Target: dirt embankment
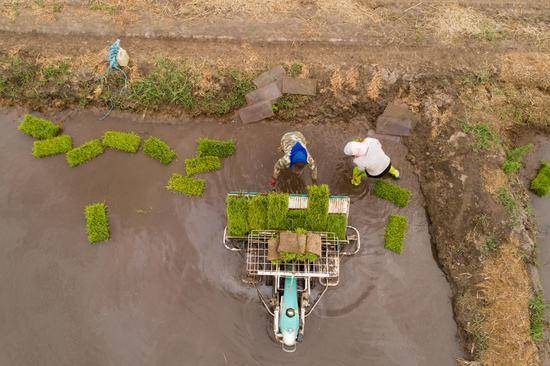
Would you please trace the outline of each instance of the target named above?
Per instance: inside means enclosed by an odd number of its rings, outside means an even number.
[[[542,355],[530,335],[528,304],[538,286],[532,279],[533,243],[533,224],[526,207],[525,190],[515,175],[505,175],[501,168],[512,132],[528,127],[544,133],[549,133],[550,80],[546,71],[550,66],[548,55],[538,51],[539,44],[517,43],[514,52],[503,43],[493,44],[492,33],[475,26],[487,38],[475,40],[468,48],[448,48],[444,42],[420,48],[390,50],[382,48],[363,50],[348,46],[318,45],[230,44],[193,41],[130,39],[126,43],[133,60],[130,71],[131,84],[126,94],[114,93],[121,85],[121,79],[100,80],[96,77],[104,70],[104,49],[109,37],[95,37],[91,41],[77,37],[15,35],[4,33],[0,40],[7,52],[2,55],[1,67],[6,72],[0,82],[0,98],[6,104],[26,104],[38,109],[73,107],[77,105],[106,108],[107,101],[115,99],[115,107],[141,113],[158,112],[220,115],[223,120],[230,120],[232,110],[241,104],[251,76],[272,64],[281,63],[299,76],[317,77],[320,81],[320,92],[317,98],[290,98],[280,105],[277,117],[298,122],[327,123],[361,122],[371,126],[389,101],[399,98],[409,104],[419,117],[414,133],[407,141],[411,161],[417,170],[426,203],[435,255],[453,290],[453,309],[468,360],[488,365],[540,365]],[[178,79],[166,79],[166,70],[156,70],[150,54],[186,62],[184,68],[178,63]],[[484,25],[470,13],[461,14],[463,24]],[[222,70],[237,69],[245,83],[237,84],[233,75]],[[66,59],[67,69],[52,68]],[[467,34],[472,28],[456,29],[458,35]]]

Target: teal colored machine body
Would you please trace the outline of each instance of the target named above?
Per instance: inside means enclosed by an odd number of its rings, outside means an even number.
[[[279,322],[279,328],[282,333],[293,333],[297,335],[299,330],[300,324],[300,315],[298,305],[298,300],[297,281],[295,277],[285,277],[284,293],[283,300]],[[294,316],[290,317],[287,314],[287,309],[290,308],[294,309]]]

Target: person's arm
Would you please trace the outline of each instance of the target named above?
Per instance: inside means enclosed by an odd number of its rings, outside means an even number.
[[[312,155],[308,154],[308,166],[310,167],[311,171],[311,176],[313,181],[316,182],[318,177],[318,170],[316,164],[314,160],[311,156]]]
[[[288,160],[286,156],[284,156],[278,160],[275,165],[274,168],[272,177],[276,180],[279,176],[281,171],[284,169],[288,168],[290,165],[289,158]]]

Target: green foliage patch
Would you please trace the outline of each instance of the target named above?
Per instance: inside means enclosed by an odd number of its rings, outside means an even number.
[[[378,180],[375,185],[373,190],[373,194],[378,197],[389,201],[400,207],[407,207],[410,201],[412,194],[409,190],[402,188],[395,184],[389,182],[385,180]]]
[[[533,149],[534,145],[532,143],[527,145],[523,146],[510,150],[507,155],[507,158],[503,165],[503,169],[506,173],[517,172],[521,169],[521,163],[525,155]]]
[[[289,202],[289,195],[285,193],[278,193],[272,192],[267,195],[267,228],[274,230],[282,230],[286,228],[286,217],[289,210],[288,208]]]
[[[248,222],[249,198],[245,196],[229,196],[226,201],[227,207],[228,231],[230,236],[244,236],[250,232]]]
[[[104,146],[99,139],[89,141],[82,145],[67,152],[66,157],[68,164],[72,167],[77,166],[91,160],[104,152]]]
[[[347,230],[348,219],[345,214],[328,214],[327,226],[326,231],[335,233],[337,238],[341,240],[345,240],[347,236],[346,234]]]
[[[23,121],[19,126],[18,129],[26,134],[31,136],[37,139],[49,139],[54,137],[58,135],[61,130],[61,127],[48,120],[35,116],[26,114]]]
[[[500,139],[497,132],[486,124],[470,124],[465,121],[462,125],[463,131],[473,136],[476,143],[476,148],[484,150],[489,150],[499,143]]]
[[[188,177],[184,177],[182,174],[174,173],[169,180],[167,187],[167,189],[175,192],[182,193],[188,196],[201,196],[204,194],[205,186],[205,180]]]
[[[306,225],[309,230],[316,231],[322,231],[326,230],[328,217],[329,196],[330,194],[328,185],[313,185],[307,187],[308,191],[308,206],[306,216]]]
[[[34,141],[33,146],[33,156],[40,158],[65,153],[72,149],[72,139],[70,135],[66,135],[59,136],[44,140],[40,140]]]
[[[546,196],[550,191],[550,162],[542,162],[541,167],[538,172],[537,176],[531,181],[530,188],[536,194],[541,197]]]
[[[547,305],[545,304],[543,295],[541,292],[537,292],[534,297],[530,300],[529,304],[530,316],[530,332],[532,337],[534,341],[539,342],[544,340],[545,324],[545,312]]]
[[[298,229],[307,227],[306,222],[306,217],[307,211],[305,210],[297,209],[293,209],[288,211],[286,221],[286,227],[285,229],[291,230],[293,231]]]
[[[190,159],[186,159],[185,162],[186,172],[188,176],[192,176],[196,174],[213,171],[221,169],[221,161],[219,157],[215,156],[205,156],[201,157],[198,157]]]
[[[259,230],[267,228],[267,195],[257,195],[252,197],[249,201],[248,215],[247,219],[248,221],[249,230]]]
[[[199,138],[198,143],[197,156],[201,157],[204,156],[215,156],[220,158],[220,159],[228,157],[233,155],[236,150],[236,146],[233,140],[224,141],[220,140],[216,140],[205,138]]]
[[[88,239],[90,243],[95,243],[107,240],[110,238],[109,220],[108,213],[108,206],[104,203],[96,203],[85,206],[85,212],[87,233]]]
[[[386,227],[385,234],[385,248],[393,251],[396,253],[401,254],[403,250],[404,244],[405,235],[407,231],[408,227],[408,219],[406,216],[396,215],[390,215],[388,223]]]
[[[118,131],[107,131],[104,135],[102,142],[104,146],[115,149],[120,151],[132,153],[136,153],[140,147],[141,141],[141,137],[135,133],[131,132],[127,133]]]
[[[145,140],[143,150],[145,154],[158,161],[166,165],[171,163],[174,158],[176,158],[176,152],[164,141],[157,137],[151,137]]]

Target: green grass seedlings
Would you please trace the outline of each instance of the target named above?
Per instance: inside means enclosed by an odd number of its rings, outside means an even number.
[[[244,196],[229,196],[226,201],[227,207],[228,235],[233,236],[244,236],[248,234],[250,230],[249,227],[248,222],[249,198]]]
[[[489,150],[499,143],[500,143],[500,139],[497,132],[486,124],[470,124],[466,122],[462,124],[463,131],[473,136],[476,143],[476,148],[484,150]]]
[[[288,211],[289,199],[289,195],[284,193],[276,193],[272,192],[267,195],[267,229],[278,230],[282,230],[286,228],[286,219]]]
[[[389,201],[395,204],[400,207],[407,207],[409,203],[412,193],[408,190],[400,187],[396,185],[385,180],[378,180],[374,187],[373,194],[378,197]]]
[[[305,228],[306,226],[306,215],[307,211],[306,210],[298,209],[293,209],[288,211],[286,219],[285,229],[290,230],[296,230],[300,228]]]
[[[539,342],[544,340],[545,324],[545,312],[547,305],[545,304],[543,295],[541,292],[537,292],[534,297],[530,300],[529,304],[530,316],[530,332],[532,337],[534,341]]]
[[[47,139],[52,138],[58,135],[61,130],[60,126],[59,126],[48,120],[44,119],[31,115],[25,115],[23,122],[19,125],[18,129],[23,132],[37,139]]]
[[[85,212],[87,233],[88,239],[90,243],[95,243],[108,240],[110,236],[108,209],[107,205],[103,203],[96,203],[85,206]]]
[[[186,159],[185,162],[186,172],[188,176],[192,176],[196,174],[213,171],[221,169],[221,161],[219,157],[215,156],[205,156],[201,157],[198,157],[190,159]]]
[[[327,226],[328,214],[329,196],[330,194],[328,185],[321,185],[317,186],[313,185],[307,187],[308,191],[308,206],[306,216],[306,226],[309,230],[316,231],[325,231]]]
[[[196,196],[200,197],[204,194],[205,186],[205,180],[187,177],[184,177],[182,174],[174,173],[169,180],[168,184],[166,188],[172,191],[182,193],[188,196]]]
[[[348,219],[345,214],[328,214],[327,226],[326,231],[335,233],[336,237],[340,240],[345,240],[347,236],[346,234],[347,230]]]
[[[213,140],[206,138],[199,138],[198,143],[197,156],[201,157],[206,156],[215,156],[220,158],[220,159],[228,157],[233,155],[236,150],[236,146],[234,140],[225,141],[217,140]]]
[[[33,146],[33,156],[39,158],[51,156],[67,152],[72,149],[72,140],[71,136],[67,135],[63,135],[45,140],[40,140],[34,141]]]
[[[518,172],[522,166],[521,163],[525,155],[533,149],[534,145],[529,143],[528,145],[523,146],[513,149],[508,152],[506,160],[503,165],[503,170],[507,173]]]
[[[407,231],[408,225],[408,219],[406,216],[394,215],[390,215],[388,223],[386,227],[385,234],[385,248],[393,251],[396,253],[401,254],[403,250],[404,244],[405,235]]]
[[[97,140],[92,140],[78,147],[71,150],[66,153],[66,157],[68,164],[72,167],[77,166],[91,160],[104,152],[104,147],[100,140],[96,139]]]
[[[176,158],[176,152],[170,148],[168,144],[159,138],[155,137],[149,137],[144,143],[143,150],[145,154],[158,161],[166,165],[171,163],[174,158]]]
[[[141,142],[141,137],[138,135],[132,132],[129,133],[116,131],[107,131],[104,135],[102,142],[104,146],[124,152],[135,153],[137,152],[140,146]]]
[[[249,203],[248,214],[247,218],[248,222],[249,230],[259,230],[267,228],[267,195],[257,195],[250,198]]]
[[[537,176],[531,181],[530,188],[536,194],[541,197],[546,196],[550,191],[550,162],[542,162],[541,168],[538,172]]]

